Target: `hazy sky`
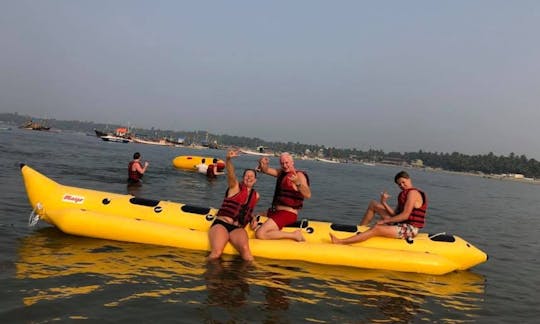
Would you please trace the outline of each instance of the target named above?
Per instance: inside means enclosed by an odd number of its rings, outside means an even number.
[[[467,154],[524,154],[530,158],[540,159],[540,1],[457,0],[453,1],[323,1],[309,0],[235,1],[33,0],[2,0],[0,14],[0,111],[34,115],[38,117],[126,124],[137,127],[179,130],[207,130],[211,133],[255,137],[270,141],[296,142],[365,150],[372,148],[393,151],[461,152]]]

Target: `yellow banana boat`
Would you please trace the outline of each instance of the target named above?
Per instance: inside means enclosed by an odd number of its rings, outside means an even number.
[[[193,206],[174,202],[144,199],[126,195],[61,185],[26,165],[20,165],[30,203],[34,209],[35,215],[68,234],[114,240],[169,246],[208,251],[209,247],[207,232],[218,209]],[[343,225],[305,219],[283,230],[290,231],[301,229],[306,239],[305,243],[288,240],[256,240],[252,231],[248,230],[251,250],[254,256],[274,259],[297,260],[323,264],[340,265],[363,268],[381,269],[432,274],[443,274],[457,270],[466,270],[487,260],[487,255],[469,243],[457,236],[442,234],[432,235],[421,233],[411,242],[395,239],[376,237],[363,242],[350,245],[331,245],[328,234],[332,233],[339,237],[350,235],[358,231],[366,230],[366,227]],[[235,250],[228,244],[224,252],[228,254],[236,254]],[[259,220],[264,221],[262,215]]]
[[[173,159],[172,163],[174,167],[179,169],[197,171],[197,165],[203,163],[209,165],[213,163],[214,157],[194,156],[178,156]],[[225,167],[225,162],[219,158],[217,162],[218,166],[218,171],[222,171]]]

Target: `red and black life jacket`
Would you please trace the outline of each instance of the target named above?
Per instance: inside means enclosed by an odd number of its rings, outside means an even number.
[[[256,197],[256,191],[252,188],[250,193],[248,195],[248,188],[243,184],[239,185],[240,190],[238,193],[230,197],[227,197],[228,190],[227,188],[226,196],[216,216],[226,216],[238,221],[242,225],[248,224],[251,220],[253,211],[257,202],[257,199],[252,197],[254,194]]]
[[[292,182],[288,178],[291,172],[281,172],[277,178],[275,190],[273,199],[272,206],[275,207],[279,205],[287,206],[296,209],[301,209],[303,206],[304,196],[298,191],[294,189]],[[309,178],[306,172],[297,170],[295,171],[303,173],[306,179],[309,186]]]
[[[207,171],[206,173],[207,177],[211,177],[212,178],[217,177],[217,176],[214,171],[214,164],[209,164],[211,165],[208,165]]]
[[[132,182],[138,182],[143,176],[144,175],[136,170],[133,170],[133,166],[136,162],[137,163],[142,167],[140,161],[136,161],[134,160],[128,163],[128,180]]]
[[[416,190],[421,194],[423,202],[421,208],[414,208],[408,218],[405,222],[410,224],[418,228],[423,228],[425,224],[425,218],[427,210],[428,205],[427,198],[426,194],[422,191],[416,188],[411,188],[403,190],[398,197],[398,202],[397,213],[403,211],[408,194],[412,190]]]

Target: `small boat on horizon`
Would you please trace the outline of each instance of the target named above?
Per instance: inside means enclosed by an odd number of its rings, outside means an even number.
[[[132,141],[135,143],[144,144],[154,145],[167,146],[173,146],[174,144],[170,142],[169,142],[165,139],[154,140],[149,139],[145,139],[137,137],[132,137]]]
[[[338,161],[333,159],[317,158],[314,160],[327,163],[341,163]]]
[[[100,138],[104,141],[110,142],[125,143],[129,143],[133,141],[130,134],[128,130],[128,128],[121,127],[116,129],[114,133],[108,133],[95,129],[94,130],[96,136]]]
[[[113,135],[107,135],[103,136],[100,136],[100,138],[104,141],[111,142],[124,143],[128,143],[132,142],[132,140],[128,138],[121,137]]]
[[[263,146],[258,146],[255,151],[247,149],[240,149],[239,151],[242,153],[251,155],[264,156],[274,156],[274,154],[269,152],[266,152],[266,148]]]
[[[35,121],[31,120],[19,127],[23,129],[42,131],[46,131],[50,130],[50,127],[44,125],[44,123],[34,122]]]

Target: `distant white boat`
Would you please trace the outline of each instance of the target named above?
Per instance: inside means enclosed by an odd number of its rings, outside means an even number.
[[[261,156],[271,156],[275,155],[273,153],[265,152],[265,148],[263,146],[259,146],[258,148],[257,146],[257,151],[250,150],[246,149],[240,149],[240,152],[246,154]]]
[[[140,138],[133,138],[133,142],[143,144],[157,145],[166,146],[173,146],[174,144],[169,142],[164,139],[156,140],[148,140]]]
[[[264,156],[273,156],[273,154],[269,153],[258,152],[250,150],[242,149],[238,150],[242,153],[251,155]]]
[[[100,136],[100,138],[104,141],[113,142],[124,143],[128,143],[132,142],[132,140],[127,138],[111,135],[106,135],[104,136]]]
[[[374,166],[377,164],[370,162],[364,162],[361,164],[368,166]]]
[[[318,161],[329,163],[340,163],[339,161],[331,159],[317,158],[315,159]]]
[[[128,130],[129,129],[124,127],[120,127],[116,129],[114,133],[109,133],[94,129],[96,136],[100,138],[104,141],[122,143],[128,143],[132,142],[132,141],[129,136],[130,135]]]

